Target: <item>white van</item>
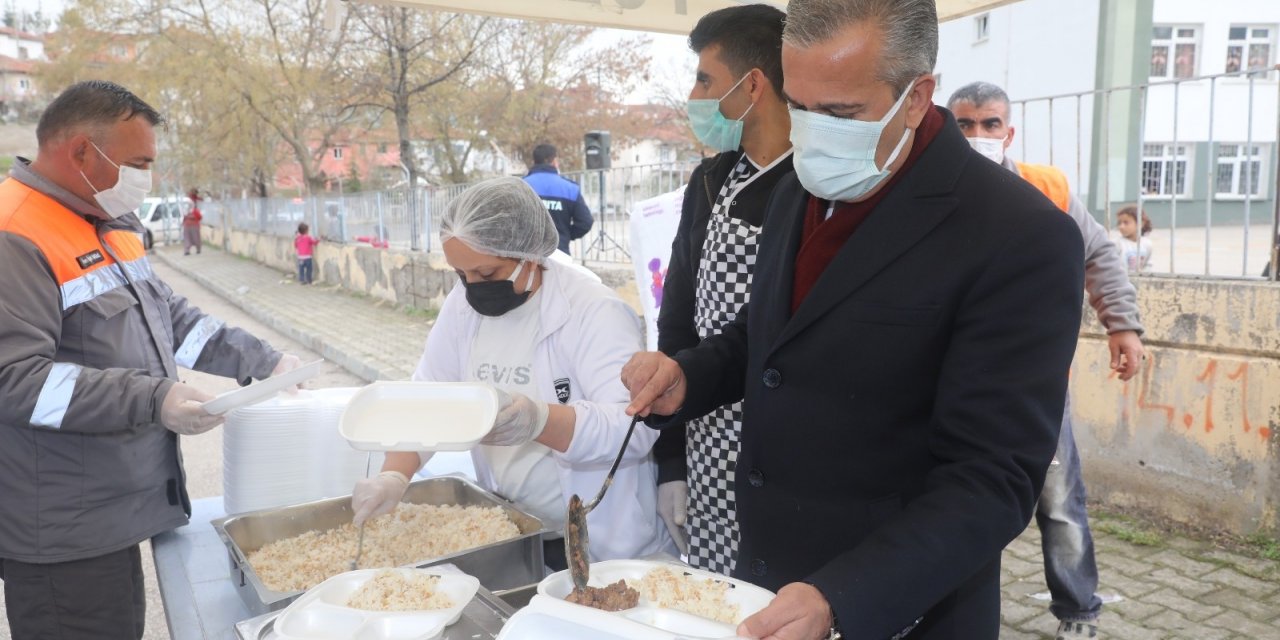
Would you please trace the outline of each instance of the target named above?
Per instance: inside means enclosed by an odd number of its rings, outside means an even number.
[[[180,243],[182,236],[182,218],[191,210],[192,204],[189,198],[181,197],[147,197],[136,212],[144,228],[142,239],[145,249],[151,249],[156,241],[167,243]]]

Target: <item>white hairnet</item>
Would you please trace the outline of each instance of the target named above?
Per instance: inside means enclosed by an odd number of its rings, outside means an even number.
[[[542,201],[529,185],[519,178],[502,177],[483,181],[465,190],[448,204],[442,217],[440,234],[442,242],[455,237],[476,252],[503,257],[529,260],[540,264],[558,248],[559,237],[554,223]]]

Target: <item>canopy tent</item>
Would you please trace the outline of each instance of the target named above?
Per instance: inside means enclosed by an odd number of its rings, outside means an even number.
[[[714,10],[735,5],[748,4],[750,0],[357,0],[362,2],[427,8],[526,19],[531,19],[683,35],[688,33],[700,17]],[[1017,0],[936,0],[939,20],[944,21],[980,12],[996,6],[1010,3]],[[767,3],[785,9],[786,0],[773,0]]]

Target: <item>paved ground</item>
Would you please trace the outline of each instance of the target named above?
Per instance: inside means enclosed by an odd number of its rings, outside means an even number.
[[[1104,517],[1095,521],[1102,594],[1110,601],[1103,615],[1103,637],[1130,640],[1161,639],[1241,639],[1280,640],[1280,562],[1231,553],[1202,540],[1144,530],[1126,520]],[[426,315],[406,313],[366,298],[351,295],[321,284],[305,288],[294,283],[292,276],[210,249],[208,253],[185,257],[170,247],[160,247],[155,254],[158,273],[198,305],[236,325],[243,326],[283,348],[300,354],[321,353],[332,363],[340,363],[358,375],[331,369],[311,387],[358,385],[357,379],[406,378],[415,366],[430,323]],[[1047,611],[1038,530],[1033,526],[1007,548],[1003,561],[1003,639],[1051,639],[1057,623]],[[221,435],[217,432],[184,440],[193,498],[221,494]],[[157,595],[149,600],[148,639],[167,637]],[[191,374],[193,380],[212,391],[229,388],[229,382]]]

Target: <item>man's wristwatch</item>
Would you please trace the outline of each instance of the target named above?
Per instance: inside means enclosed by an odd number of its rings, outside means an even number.
[[[828,606],[831,611],[831,624],[827,638],[827,640],[843,640],[843,635],[840,629],[840,625],[836,614],[828,599],[827,601]],[[826,601],[826,596],[818,586],[806,580],[805,583],[817,590],[823,597]]]
[[[828,640],[843,640],[843,636],[840,627],[838,619],[833,608],[832,613],[832,621],[828,636]]]

